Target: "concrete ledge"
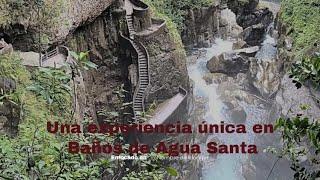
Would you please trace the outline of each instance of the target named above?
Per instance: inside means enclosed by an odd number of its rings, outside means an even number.
[[[154,125],[167,124],[174,124],[179,121],[183,124],[182,120],[187,118],[183,117],[187,115],[187,98],[188,94],[186,90],[180,87],[179,89],[179,93],[170,99],[169,99],[160,105],[158,107],[156,111],[146,124]],[[149,145],[152,146],[163,140],[168,137],[170,137],[166,134],[162,133],[154,133],[152,134],[140,134],[138,135],[141,142]]]

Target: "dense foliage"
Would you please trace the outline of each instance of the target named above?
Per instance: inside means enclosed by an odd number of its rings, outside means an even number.
[[[281,11],[280,18],[281,22],[285,24],[286,30],[285,35],[290,36],[293,40],[293,47],[292,52],[295,60],[292,67],[289,72],[290,77],[296,85],[297,88],[301,88],[305,84],[311,84],[318,90],[320,83],[320,56],[319,52],[320,32],[320,1],[316,0],[281,0]],[[288,117],[286,116],[278,119],[276,123],[276,128],[281,132],[283,143],[283,147],[278,151],[274,149],[272,151],[277,153],[279,158],[288,158],[291,162],[291,169],[295,172],[294,179],[303,180],[315,179],[320,177],[319,161],[320,151],[320,126],[318,117],[309,117],[297,112],[297,115],[293,117]],[[310,108],[309,105],[301,105],[301,110],[306,111]],[[319,97],[313,97],[318,104],[319,102]]]
[[[157,7],[156,10],[159,13],[168,16],[177,26],[179,31],[180,31],[184,28],[184,17],[186,14],[188,9],[192,9],[199,8],[212,5],[215,1],[216,0],[181,0],[177,1],[173,0],[159,0],[155,1],[145,0],[143,1],[154,7]]]
[[[293,67],[289,73],[291,78],[293,79],[293,81],[299,89],[302,85],[302,83],[307,82],[307,81],[311,82],[314,87],[318,88],[320,84],[320,54],[314,57],[305,57],[298,61],[293,64]]]
[[[0,176],[4,179],[37,179],[37,177],[41,179],[78,178],[92,177],[94,179],[100,177],[98,163],[93,164],[87,161],[85,155],[72,155],[67,153],[66,144],[72,137],[49,134],[46,130],[46,123],[48,120],[64,122],[70,120],[69,111],[71,107],[60,108],[61,102],[71,98],[71,94],[68,89],[56,83],[49,85],[53,80],[58,81],[61,77],[66,78],[57,70],[43,69],[37,72],[35,81],[31,81],[31,76],[24,66],[21,65],[20,58],[16,53],[12,55],[1,55],[0,60],[0,76],[13,78],[17,83],[17,90],[9,94],[2,100],[5,101],[9,99],[21,107],[20,111],[21,121],[17,137],[11,138],[5,135],[0,135]],[[52,93],[59,91],[63,92],[64,96],[60,96],[58,92],[55,98]],[[88,138],[83,136],[76,140],[82,142]],[[33,87],[33,92],[27,88]]]
[[[281,3],[282,10],[281,11],[281,18],[283,22],[287,24],[288,27],[287,32],[294,40],[294,47],[296,51],[305,50],[316,43],[320,43],[320,30],[319,32],[320,26],[320,4],[319,0],[282,0]]]
[[[57,17],[59,17],[63,9],[68,1],[60,0],[0,0],[0,27],[6,28],[11,25],[23,23],[23,21],[29,21],[29,25],[34,27],[39,27],[40,25],[44,25],[49,27],[54,24],[58,21]],[[40,16],[37,16],[39,12]]]
[[[319,85],[320,73],[319,74],[320,68],[319,48],[320,44],[320,12],[320,2],[317,0],[282,0],[281,3],[282,7],[281,14],[281,21],[285,24],[287,28],[287,32],[284,33],[288,34],[293,40],[293,48],[294,54],[297,60],[294,64],[290,73],[290,74],[294,81],[297,85],[297,87],[301,87],[302,84],[310,80],[314,85]]]
[[[320,126],[319,122],[315,119],[313,120],[308,117],[304,117],[302,114],[298,114],[294,117],[290,118],[281,118],[277,120],[275,128],[281,132],[283,141],[283,145],[282,149],[278,153],[275,149],[273,152],[276,152],[279,158],[287,158],[291,160],[291,169],[295,172],[294,179],[301,180],[306,180],[318,178],[320,177],[320,170],[318,167],[320,163],[319,159],[320,151]],[[308,106],[301,106],[302,110],[306,110]]]
[[[110,136],[106,134],[96,134],[84,133],[76,136],[59,134],[51,134],[47,131],[46,126],[47,121],[57,121],[63,123],[76,123],[71,113],[72,109],[71,99],[73,94],[70,82],[70,77],[65,69],[60,69],[36,68],[32,70],[32,74],[22,65],[18,54],[15,53],[11,55],[0,55],[0,77],[5,77],[13,79],[17,84],[17,88],[15,91],[6,93],[1,95],[0,102],[8,101],[18,105],[21,108],[19,114],[21,117],[17,137],[10,137],[5,134],[0,134],[0,179],[77,179],[82,180],[108,178],[123,178],[128,180],[143,179],[163,179],[168,174],[172,176],[177,176],[178,174],[174,168],[168,167],[161,159],[165,156],[151,153],[146,161],[137,161],[128,167],[128,162],[121,160],[112,160],[109,155],[96,155],[72,154],[68,153],[67,147],[68,141],[75,141],[81,144],[90,144],[94,140],[98,140],[103,142],[112,144],[117,143],[124,143],[123,138],[120,134],[115,136]],[[82,59],[83,67],[95,67],[95,65],[87,62],[84,53],[73,55]],[[116,90],[120,99],[124,97],[121,90]],[[83,121],[84,126],[89,122],[90,116]],[[125,154],[127,150],[128,145],[123,144]],[[120,101],[119,107],[123,107],[122,102]],[[118,117],[118,114],[112,114]],[[0,103],[0,107],[4,104]]]

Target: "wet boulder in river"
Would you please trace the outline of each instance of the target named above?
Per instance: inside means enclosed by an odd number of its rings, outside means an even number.
[[[247,72],[249,68],[249,62],[245,57],[235,54],[237,53],[231,52],[229,53],[224,53],[218,56],[215,56],[207,62],[207,65],[206,65],[208,69],[211,73],[223,73],[229,75],[235,75],[242,72]]]

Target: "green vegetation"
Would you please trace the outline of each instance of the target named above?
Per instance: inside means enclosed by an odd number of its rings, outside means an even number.
[[[286,26],[287,28],[285,33],[293,39],[293,53],[295,57],[295,61],[289,72],[290,77],[296,85],[297,88],[301,88],[303,84],[310,83],[317,89],[319,88],[320,80],[320,56],[319,52],[320,32],[320,2],[317,0],[282,0],[281,2],[282,7],[280,19]],[[278,157],[277,163],[279,159],[284,158],[291,160],[291,169],[295,172],[294,179],[303,180],[315,179],[320,177],[320,172],[318,167],[320,163],[318,158],[320,151],[320,128],[319,119],[306,116],[297,112],[297,116],[279,118],[276,122],[276,128],[281,132],[283,144],[281,150],[271,149]],[[309,105],[301,105],[301,110],[306,111],[310,108]],[[319,97],[313,97],[318,104],[319,102]]]
[[[319,32],[320,26],[320,13],[319,15],[320,8],[319,4],[320,4],[319,0],[282,0],[281,2],[282,8],[281,15],[281,19],[287,26],[288,24],[289,29],[287,29],[287,33],[294,39],[294,46],[295,50],[299,52],[299,51],[306,50],[312,46],[316,43],[319,43],[320,31]]]
[[[62,69],[41,68],[32,70],[32,74],[22,65],[18,54],[14,53],[11,55],[0,55],[0,77],[12,78],[17,84],[17,90],[0,95],[1,102],[11,102],[20,107],[20,111],[16,115],[22,119],[19,125],[18,134],[14,137],[10,137],[4,134],[0,135],[0,179],[61,179],[84,179],[97,180],[103,177],[114,178],[122,178],[130,180],[141,179],[163,179],[167,174],[171,176],[179,176],[174,168],[167,167],[163,160],[164,155],[151,153],[146,161],[135,161],[128,169],[126,162],[122,160],[111,160],[109,155],[94,155],[74,154],[68,153],[68,142],[73,141],[79,142],[79,144],[91,144],[95,139],[105,143],[113,144],[118,143],[123,144],[124,150],[123,155],[127,155],[128,145],[124,144],[124,138],[120,134],[113,136],[105,134],[95,134],[85,133],[77,135],[63,134],[50,134],[45,127],[48,121],[52,122],[57,121],[61,123],[75,123],[75,118],[73,120],[71,99],[72,95],[70,85],[70,76]],[[120,99],[124,97],[123,86],[114,92],[119,95],[119,108],[124,109],[132,103],[123,103]],[[120,122],[122,115],[120,110],[116,112],[107,112],[107,116],[116,118],[111,123]],[[91,117],[86,117],[82,125],[85,126],[90,122]],[[85,59],[85,53],[73,54],[80,58]],[[89,64],[88,68],[94,64]],[[0,102],[0,106],[5,105]],[[82,65],[88,65],[87,62]]]
[[[154,17],[162,19],[166,21],[167,26],[169,30],[170,35],[173,39],[177,47],[176,52],[177,57],[182,59],[186,57],[186,55],[183,44],[181,39],[180,32],[185,28],[184,21],[188,9],[195,9],[203,7],[212,5],[215,1],[216,0],[181,0],[177,1],[171,0],[159,0],[155,1],[151,0],[142,0],[147,4],[148,4],[152,11]]]
[[[301,87],[303,82],[305,82],[309,81],[314,87],[318,88],[320,84],[320,54],[315,57],[306,57],[304,58],[300,61],[295,62],[290,72],[290,76],[293,80],[293,81],[299,89]]]
[[[95,69],[97,69],[98,66],[90,61],[89,60],[89,54],[88,50],[87,52],[81,52],[78,54],[72,51],[70,51],[71,56],[77,60],[77,63],[79,67],[85,69],[83,70],[88,70],[92,68]]]
[[[65,81],[66,77],[56,70],[46,69],[41,69],[35,73],[35,81],[32,81],[31,75],[21,63],[18,54],[11,55],[0,55],[0,76],[13,78],[17,84],[17,90],[7,95],[2,101],[9,101],[19,105],[21,121],[19,125],[19,132],[17,136],[13,138],[3,135],[0,136],[0,145],[1,149],[0,154],[0,175],[1,179],[48,179],[71,178],[75,179],[88,178],[96,179],[100,176],[99,171],[99,162],[92,163],[87,161],[85,155],[73,155],[67,153],[67,142],[75,137],[49,134],[46,130],[46,124],[48,120],[53,121],[66,122],[71,121],[69,112],[71,107],[60,108],[61,102],[66,101],[71,98],[70,93],[66,93],[65,87],[61,84],[53,83],[50,87],[49,85],[52,80],[57,81]],[[75,139],[80,142],[84,142],[93,137],[81,136]],[[58,93],[54,98],[51,93]],[[33,87],[31,92],[28,88]],[[63,96],[57,92],[63,93]],[[58,107],[59,111],[55,108]]]
[[[178,28],[176,24],[173,20],[173,16],[170,16],[170,14],[165,4],[164,4],[165,2],[168,3],[168,1],[161,1],[144,0],[145,4],[146,2],[150,7],[155,18],[159,18],[165,20],[168,28],[169,30],[170,35],[173,39],[176,44],[179,48],[179,49],[183,49],[183,46],[179,31],[178,32]]]
[[[283,0],[281,2],[282,8],[280,17],[282,22],[286,25],[287,28],[285,33],[290,36],[293,40],[293,51],[296,58],[296,61],[291,69],[290,74],[299,89],[304,82],[310,81],[314,84],[318,86],[320,77],[320,63],[319,52],[320,34],[320,13],[320,2],[317,0]],[[319,53],[316,58],[314,53]]]
[[[62,11],[65,6],[66,1],[62,0],[0,0],[0,27],[6,28],[7,27],[25,20],[32,22],[30,25],[35,27],[39,27],[41,25],[49,26],[54,24],[58,22],[58,19],[55,17],[59,17]],[[41,13],[39,17],[37,16],[38,12]]]
[[[179,31],[182,31],[184,27],[184,17],[186,14],[188,9],[195,9],[203,7],[212,5],[215,1],[216,0],[181,0],[177,1],[171,0],[159,0],[155,1],[149,0],[144,0],[147,4],[151,6],[154,12],[156,12],[156,16],[163,16],[161,17],[167,20],[168,18],[174,22]],[[171,26],[170,23],[169,21],[169,26]]]
[[[281,132],[282,137],[283,141],[283,145],[282,149],[278,150],[274,149],[268,149],[277,155],[279,159],[282,158],[286,158],[291,160],[291,169],[295,172],[294,179],[299,180],[305,180],[314,179],[320,176],[320,170],[316,168],[320,162],[317,157],[320,153],[320,126],[319,122],[315,119],[313,120],[308,117],[303,117],[303,114],[298,114],[294,117],[290,118],[279,118],[276,123],[275,128]],[[300,107],[302,110],[306,110],[310,107],[308,105],[304,105]],[[306,159],[311,163],[308,165],[301,160]]]

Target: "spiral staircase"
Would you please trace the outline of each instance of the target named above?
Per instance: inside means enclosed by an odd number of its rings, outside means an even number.
[[[148,53],[146,49],[141,43],[136,40],[135,39],[135,35],[136,33],[134,27],[133,18],[132,14],[128,14],[127,13],[126,18],[129,34],[129,40],[137,53],[138,57],[138,78],[139,76],[138,84],[134,93],[133,100],[133,104],[134,118],[137,122],[138,121],[140,120],[142,115],[143,115],[145,105],[144,104],[144,100],[146,92],[147,89],[150,83],[149,72],[149,65],[148,61],[149,61]]]

